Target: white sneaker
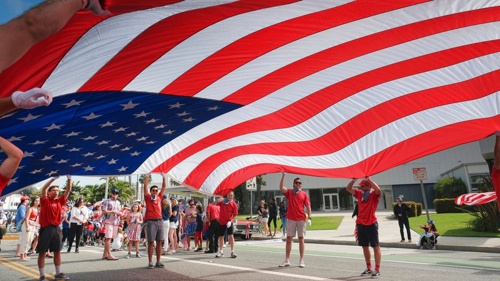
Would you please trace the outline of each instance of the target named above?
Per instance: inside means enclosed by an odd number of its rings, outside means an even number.
[[[286,260],[281,264],[280,263],[279,267],[286,267],[290,266],[290,262]]]
[[[305,264],[303,260],[300,260],[299,265],[299,267],[304,268],[305,268]]]
[[[225,254],[221,251],[217,253],[215,257],[218,258],[222,258],[224,255]]]

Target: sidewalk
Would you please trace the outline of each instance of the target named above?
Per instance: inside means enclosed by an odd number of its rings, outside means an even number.
[[[332,244],[351,245],[357,245],[354,237],[355,219],[351,218],[352,211],[343,211],[336,213],[313,213],[313,224],[315,216],[328,215],[343,215],[344,219],[337,230],[323,230],[307,231],[305,239],[306,243]],[[500,253],[500,238],[474,237],[452,237],[440,236],[436,246],[438,250],[447,250],[468,251],[485,252]],[[381,247],[409,248],[416,249],[416,244],[421,234],[411,230],[412,239],[412,243],[407,242],[400,243],[401,238],[400,235],[398,222],[394,217],[392,211],[377,211],[376,215],[379,223],[379,239]],[[405,238],[407,239],[406,234],[405,230]]]

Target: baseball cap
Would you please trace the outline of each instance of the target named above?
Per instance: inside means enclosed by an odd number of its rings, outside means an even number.
[[[117,189],[113,189],[112,192],[112,194],[120,194],[120,191]]]
[[[31,199],[27,196],[22,196],[20,200],[22,201],[25,200],[29,200]]]
[[[210,197],[209,199],[209,203],[213,203],[216,199],[215,197]]]
[[[432,220],[428,220],[428,223],[433,224],[434,224],[434,221]]]
[[[365,180],[362,180],[359,184],[360,187],[369,186],[370,186],[369,182]]]

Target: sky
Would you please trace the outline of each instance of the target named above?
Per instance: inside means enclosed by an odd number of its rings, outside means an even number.
[[[37,4],[43,2],[43,0],[0,0],[0,24],[3,24],[21,15]],[[104,176],[90,177],[83,177],[73,176],[72,179],[73,182],[79,182],[81,186],[100,184],[104,183],[105,181],[100,179]],[[60,178],[55,181],[55,184],[64,185],[66,180],[66,176],[61,174]],[[153,182],[161,182],[161,175],[153,175]],[[40,188],[46,182],[44,181],[35,185]],[[120,179],[128,181],[128,177],[119,177]],[[136,181],[136,176],[132,176],[132,182]]]

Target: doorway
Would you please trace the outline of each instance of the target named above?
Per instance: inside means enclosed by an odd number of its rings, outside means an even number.
[[[338,211],[340,210],[339,205],[339,201],[338,194],[336,193],[334,194],[323,194],[323,211]]]

